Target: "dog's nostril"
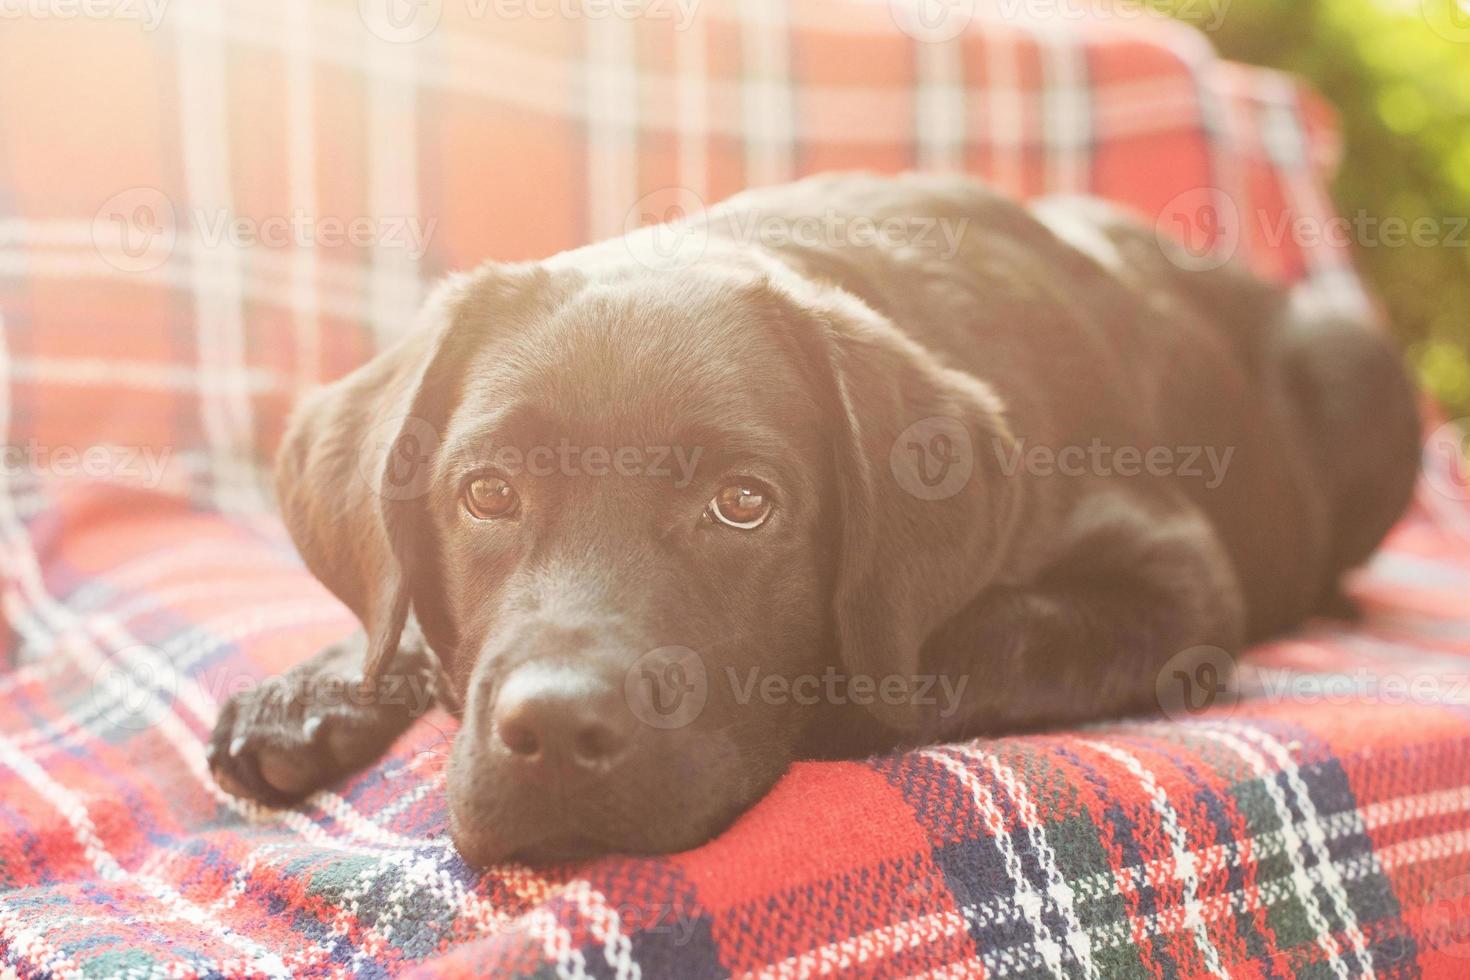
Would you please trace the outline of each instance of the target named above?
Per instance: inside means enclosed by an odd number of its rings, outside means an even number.
[[[591,724],[578,731],[574,739],[574,749],[579,758],[588,763],[597,763],[611,759],[619,753],[625,741],[610,727],[599,724]]]
[[[522,756],[534,756],[541,750],[540,739],[532,728],[518,719],[501,720],[498,727],[501,740],[512,753]]]

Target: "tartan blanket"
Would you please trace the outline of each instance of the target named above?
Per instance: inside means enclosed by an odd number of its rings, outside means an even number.
[[[352,618],[302,568],[266,499],[264,473],[287,407],[304,388],[349,369],[405,328],[429,278],[483,258],[535,258],[749,185],[837,167],[966,169],[1021,194],[1090,190],[1134,206],[1208,255],[1240,251],[1262,274],[1307,285],[1321,301],[1361,311],[1370,304],[1333,236],[1298,237],[1281,229],[1332,217],[1323,184],[1338,155],[1330,110],[1288,77],[1218,62],[1194,30],[1102,4],[962,2],[937,21],[922,0],[759,0],[645,4],[642,15],[595,16],[596,4],[243,0],[90,4],[28,4],[0,30],[0,917],[0,976],[724,976],[729,975],[1458,976],[1470,969],[1470,497],[1455,429],[1434,430],[1415,508],[1353,588],[1367,612],[1356,627],[1318,622],[1253,652],[1236,689],[1200,676],[1160,676],[1162,714],[1066,732],[948,745],[864,761],[800,764],[726,834],[689,853],[545,867],[468,868],[447,841],[442,772],[454,721],[432,714],[366,772],[291,809],[271,810],[226,795],[208,778],[202,745],[225,698],[354,629]]]

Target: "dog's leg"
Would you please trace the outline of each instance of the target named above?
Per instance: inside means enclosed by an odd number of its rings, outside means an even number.
[[[1159,672],[1172,661],[1190,677],[1202,663],[1214,662],[1208,681],[1223,686],[1242,640],[1245,616],[1234,572],[1209,523],[1189,505],[1175,504],[1166,514],[1117,497],[1091,504],[1075,521],[1070,546],[1032,586],[990,589],[936,634],[925,647],[925,669],[939,675],[948,691],[964,691],[955,704],[941,702],[925,713],[923,740],[946,740],[993,732],[1080,723],[1128,713],[1158,711]]]
[[[273,804],[289,803],[366,765],[382,754],[396,737],[433,704],[438,693],[438,661],[417,636],[417,630],[406,630],[399,649],[380,680],[364,685],[362,677],[367,654],[365,634],[358,632],[281,675],[233,696],[221,710],[206,754],[218,784],[235,794]]]

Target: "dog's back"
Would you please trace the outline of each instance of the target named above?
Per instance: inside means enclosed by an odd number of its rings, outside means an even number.
[[[1225,469],[1218,479],[1172,479],[1210,517],[1232,557],[1247,603],[1251,637],[1270,635],[1334,604],[1340,572],[1366,559],[1408,504],[1418,465],[1418,421],[1413,391],[1391,342],[1378,331],[1349,321],[1309,318],[1296,311],[1287,293],[1256,280],[1234,263],[1206,270],[1120,209],[1089,198],[1054,199],[1026,208],[966,178],[912,175],[897,179],[854,175],[828,175],[739,195],[715,209],[710,229],[756,228],[756,221],[819,222],[831,240],[762,242],[805,275],[831,281],[854,293],[952,366],[976,375],[999,391],[1018,430],[1039,446],[1165,447],[1179,468],[1193,452]],[[877,231],[870,241],[855,244],[843,231],[858,227]]]

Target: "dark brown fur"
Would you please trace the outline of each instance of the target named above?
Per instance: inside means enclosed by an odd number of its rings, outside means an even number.
[[[1202,645],[1234,651],[1336,602],[1339,574],[1366,558],[1407,504],[1418,460],[1413,393],[1389,344],[1364,326],[1299,317],[1284,296],[1232,269],[1192,273],[1147,231],[1095,201],[1058,201],[1028,210],[962,178],[827,176],[737,196],[684,228],[709,240],[692,266],[661,272],[634,261],[639,240],[606,242],[531,265],[487,265],[445,283],[400,345],[301,405],[281,450],[278,487],[287,524],[309,566],[363,621],[364,633],[225,706],[212,751],[216,776],[238,792],[277,803],[292,800],[369,761],[423,708],[323,697],[322,684],[405,677],[463,714],[447,778],[455,840],[470,860],[688,848],[706,839],[767,790],[791,760],[1091,719],[1154,708],[1156,675],[1170,658]],[[523,505],[514,522],[472,522],[458,504],[464,480],[487,465],[490,446],[552,446],[564,438],[577,447],[697,447],[703,454],[690,481],[565,471],[514,480]],[[948,221],[965,227],[953,256],[913,247],[751,244],[732,231],[751,216],[792,221],[811,214]],[[829,696],[805,705],[733,691],[753,668],[758,674],[967,679],[946,711],[915,698],[867,707]],[[639,724],[626,685],[646,653],[676,645],[699,653],[708,704],[682,728]],[[1092,446],[1230,451],[1217,485],[1179,471],[1129,477],[1093,466],[1067,475],[1014,464],[1028,450]],[[939,500],[908,491],[907,458],[922,466],[934,430],[910,428],[926,419],[948,419],[968,440],[969,479]],[[773,490],[777,506],[765,526],[741,532],[702,519],[704,504],[728,476],[759,479]],[[529,749],[508,748],[508,711],[549,704]],[[574,734],[613,740],[577,757],[550,740]]]

